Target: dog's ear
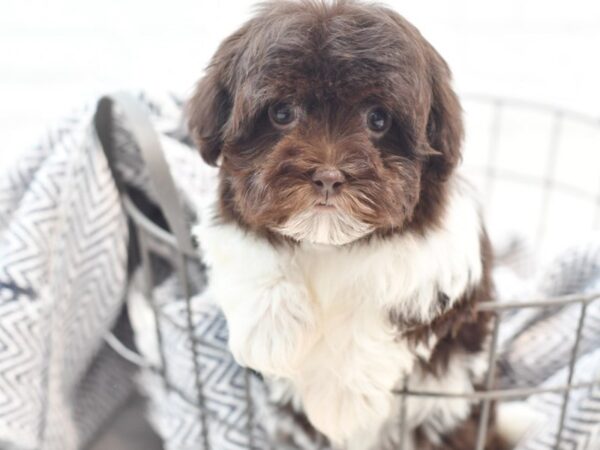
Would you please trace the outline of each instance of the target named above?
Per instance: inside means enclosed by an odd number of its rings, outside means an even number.
[[[426,67],[424,75],[429,78],[430,97],[429,108],[425,110],[426,120],[420,123],[426,123],[420,149],[423,155],[429,157],[429,165],[435,174],[444,179],[448,177],[460,161],[463,133],[462,110],[458,99],[451,85],[451,72],[446,62],[413,25],[392,10],[384,8],[380,10],[399,26],[401,32],[417,43],[417,47],[420,54],[419,61],[424,60]],[[424,94],[421,98],[427,98]]]
[[[216,165],[221,154],[226,132],[231,118],[234,92],[238,83],[237,76],[239,72],[237,64],[247,44],[245,41],[251,22],[250,22],[222,42],[212,59],[204,77],[200,80],[192,97],[187,105],[188,128],[201,153],[204,160],[211,165]]]
[[[450,71],[446,63],[433,48],[430,48],[430,75],[432,95],[426,131],[428,144],[433,153],[438,153],[439,157],[432,158],[432,165],[434,169],[442,178],[446,178],[453,170],[461,160],[461,151],[463,136],[462,110],[458,99],[451,85],[451,76]]]
[[[188,104],[188,126],[191,134],[198,147],[203,159],[210,165],[216,165],[221,152],[224,139],[225,126],[231,113],[231,98],[225,87],[221,85],[217,72],[211,68],[208,73],[198,84],[195,92]]]

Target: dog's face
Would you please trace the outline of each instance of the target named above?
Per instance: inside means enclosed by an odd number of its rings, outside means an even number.
[[[207,163],[221,165],[221,216],[256,231],[286,236],[294,240],[325,244],[343,245],[374,233],[400,232],[408,228],[422,228],[435,223],[443,210],[448,181],[459,159],[462,130],[459,104],[450,86],[449,71],[443,60],[414,28],[398,15],[382,7],[346,2],[327,4],[303,1],[270,3],[262,7],[258,15],[221,45],[189,105],[191,130]]]

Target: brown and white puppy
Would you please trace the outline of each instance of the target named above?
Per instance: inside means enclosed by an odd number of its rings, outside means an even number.
[[[311,423],[338,447],[362,450],[398,447],[399,399],[394,393],[406,378],[412,390],[472,392],[488,370],[484,352],[489,332],[489,316],[472,312],[474,303],[491,298],[488,241],[475,203],[454,172],[461,157],[462,123],[460,105],[451,87],[450,72],[443,59],[410,23],[388,8],[351,1],[279,1],[261,5],[256,16],[221,44],[189,105],[189,127],[206,162],[219,166],[220,180],[216,208],[196,229],[210,273],[209,293],[223,309],[230,329],[229,346],[237,361],[270,377],[288,382]],[[402,448],[467,450],[474,447],[477,411],[468,401],[412,397],[408,403],[409,440]],[[492,428],[486,449],[501,448]]]

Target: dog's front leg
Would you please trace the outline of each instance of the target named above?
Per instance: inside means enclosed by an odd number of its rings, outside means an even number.
[[[285,249],[275,248],[265,241],[242,231],[231,225],[222,225],[195,230],[204,252],[204,257],[209,267],[209,294],[221,307],[227,320],[229,331],[229,347],[237,362],[268,375],[284,377],[292,376],[298,363],[317,339],[316,333],[317,309],[304,283],[297,270],[289,267],[291,259]]]
[[[282,277],[278,279],[267,279],[258,281],[256,285],[249,287],[234,298],[221,298],[220,302],[226,317],[229,329],[229,346],[237,362],[268,375],[288,377],[294,375],[298,363],[309,349],[315,339],[316,319],[308,294],[305,289]]]

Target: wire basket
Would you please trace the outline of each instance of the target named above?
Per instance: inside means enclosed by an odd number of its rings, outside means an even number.
[[[576,151],[587,151],[587,156],[600,153],[600,121],[578,113],[528,102],[480,96],[466,96],[463,103],[466,107],[467,139],[464,168],[481,191],[492,234],[514,227],[533,243],[529,266],[537,264],[553,251],[558,238],[600,228],[600,178],[598,174],[599,161],[595,161],[596,167],[578,167],[573,181],[563,172],[565,155],[579,165],[586,160],[572,154]],[[178,392],[183,400],[194,406],[201,432],[200,443],[202,449],[222,450],[210,434],[219,419],[206,405],[202,355],[206,343],[194,331],[195,321],[191,298],[203,289],[202,264],[181,221],[173,216],[183,216],[175,204],[168,207],[173,211],[164,211],[171,233],[145,216],[132,198],[124,194],[124,206],[131,223],[139,265],[143,275],[143,293],[153,307],[156,338],[160,350],[158,360],[151,362],[126,347],[111,335],[106,338],[109,344],[123,356],[159,377],[166,390]],[[466,399],[481,406],[475,450],[483,450],[493,402],[522,398],[551,392],[562,394],[559,419],[556,425],[555,448],[561,448],[570,392],[600,384],[600,380],[574,383],[573,376],[587,310],[591,303],[600,300],[600,292],[583,292],[552,298],[518,299],[520,301],[485,303],[478,305],[478,310],[492,313],[494,317],[491,343],[488,358],[490,368],[495,367],[498,351],[500,326],[504,318],[518,310],[543,308],[548,309],[578,305],[579,310],[568,367],[567,383],[548,387],[532,386],[516,386],[500,389],[495,388],[495,370],[489,370],[482,389],[473,393],[416,391],[406,385],[397,392],[401,399],[401,433],[406,434],[407,397]],[[192,367],[196,375],[193,386],[184,389],[175,382],[167,362],[169,349],[161,322],[161,308],[154,299],[160,273],[167,270],[176,274],[185,303],[186,321],[183,332],[187,332]],[[248,410],[238,432],[247,435],[247,442],[238,448],[262,449],[270,446],[255,435],[256,419],[252,383],[259,376],[251,371],[240,368],[242,390]],[[582,173],[587,173],[591,178],[586,180]],[[576,140],[568,138],[573,132]],[[570,217],[565,218],[565,207]]]

